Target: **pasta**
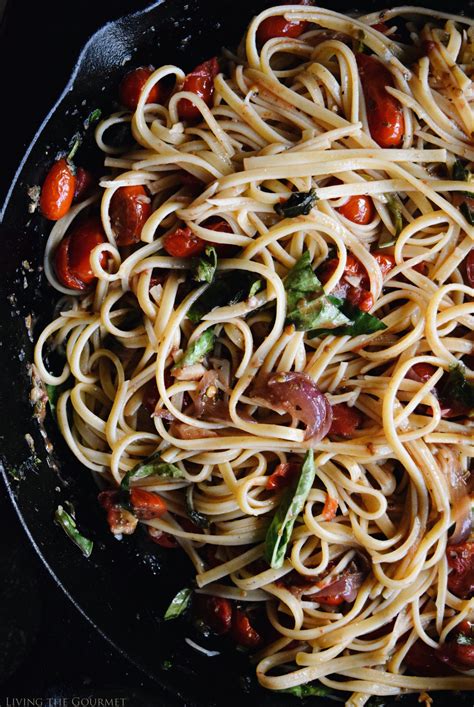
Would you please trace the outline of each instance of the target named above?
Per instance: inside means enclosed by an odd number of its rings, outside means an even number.
[[[474,233],[469,187],[469,163],[474,161],[473,133],[474,20],[420,8],[402,7],[355,18],[304,3],[267,9],[252,20],[236,54],[226,51],[216,72],[206,62],[188,77],[175,65],[148,71],[135,111],[120,111],[99,122],[95,134],[107,168],[98,191],[72,205],[51,230],[45,252],[45,276],[62,296],[56,316],[36,343],[35,366],[44,384],[61,387],[56,418],[70,449],[102,486],[129,491],[132,505],[124,509],[115,490],[103,497],[113,533],[132,533],[138,521],[162,545],[178,543],[193,563],[197,595],[233,612],[222,619],[222,633],[245,624],[259,683],[270,690],[290,690],[309,683],[342,693],[352,707],[364,705],[370,696],[441,690],[474,690],[471,623],[474,619],[470,481],[473,454],[474,266],[471,262]],[[91,246],[89,281],[61,278],[58,251],[66,243],[69,268],[73,260],[71,231],[99,207],[103,237]],[[141,225],[138,244],[117,236],[117,227],[130,222],[130,212],[115,215],[114,199],[123,188],[131,193]],[[130,126],[134,145],[116,147],[107,138],[117,126]],[[60,373],[52,373],[47,352],[64,350],[67,361]],[[254,628],[264,616],[271,638]]]

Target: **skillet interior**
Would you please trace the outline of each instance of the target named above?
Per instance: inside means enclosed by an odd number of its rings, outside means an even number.
[[[40,216],[29,214],[27,187],[42,183],[47,165],[58,151],[65,149],[76,131],[83,131],[83,121],[96,106],[111,112],[117,84],[129,65],[175,63],[186,69],[238,41],[249,19],[257,10],[275,3],[241,0],[237,3],[216,3],[212,0],[171,0],[153,5],[150,9],[109,24],[92,37],[80,57],[70,85],[39,130],[18,173],[3,211],[3,248],[0,252],[1,307],[0,386],[2,450],[5,484],[31,541],[55,578],[76,605],[115,646],[172,694],[177,695],[189,705],[240,704],[244,688],[248,705],[294,705],[294,698],[267,693],[252,685],[245,675],[252,675],[246,656],[218,643],[207,646],[223,651],[218,657],[205,658],[184,644],[184,636],[196,637],[184,622],[163,623],[161,618],[170,598],[189,581],[191,567],[180,553],[162,551],[138,535],[117,543],[108,531],[96,499],[97,489],[90,474],[76,461],[63,442],[49,413],[43,430],[32,417],[28,364],[32,359],[33,346],[24,319],[32,313],[37,333],[51,317],[55,296],[39,272],[48,228]],[[52,521],[57,504],[66,500],[74,502],[83,532],[96,541],[92,557],[87,561]],[[97,154],[88,135],[79,156],[92,162]],[[384,7],[386,2],[364,2],[358,9],[366,11]],[[331,9],[351,11],[351,2],[330,3]],[[445,5],[433,0],[426,5],[445,10]],[[448,704],[452,697],[440,696],[436,704]],[[172,668],[163,671],[163,662],[172,658]],[[50,453],[45,434],[53,443],[54,451]],[[465,704],[473,703],[467,694]],[[461,10],[463,2],[454,3]],[[31,435],[29,445],[24,435]]]

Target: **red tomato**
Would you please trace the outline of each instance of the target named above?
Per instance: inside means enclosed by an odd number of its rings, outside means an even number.
[[[74,201],[76,202],[84,199],[89,195],[93,185],[94,181],[93,175],[88,171],[81,167],[76,168],[75,182]]]
[[[362,414],[356,407],[350,407],[345,403],[332,405],[332,422],[328,435],[337,435],[344,438],[352,438],[355,430],[361,426],[362,422]]]
[[[90,217],[62,239],[55,253],[55,268],[58,279],[64,286],[79,290],[84,290],[96,280],[91,268],[90,261],[91,251],[97,246],[107,241],[100,219],[96,217]],[[105,267],[107,260],[107,254],[103,253],[101,257],[101,266]]]
[[[61,219],[69,211],[74,197],[76,180],[71,167],[65,158],[56,161],[51,167],[46,177],[41,190],[40,203],[40,209],[43,216],[48,219],[55,221]]]
[[[297,462],[280,463],[273,472],[267,479],[265,488],[268,490],[279,490],[288,486],[296,479],[301,470],[301,464]]]
[[[198,96],[205,102],[207,106],[211,106],[214,93],[214,80],[219,72],[219,66],[217,58],[213,58],[199,65],[190,73],[186,76],[181,90],[194,93]],[[185,120],[190,121],[199,120],[201,114],[198,108],[188,99],[181,99],[177,107],[180,120]]]
[[[150,66],[147,67],[143,66],[132,70],[125,75],[122,80],[119,87],[119,95],[120,103],[130,110],[135,111],[144,86],[146,82],[153,72],[154,68]],[[163,98],[159,83],[150,90],[147,98],[146,103],[160,103]]]
[[[112,227],[115,233],[116,241],[118,246],[126,246],[134,243],[139,242],[142,229],[145,223],[149,217],[152,209],[150,200],[144,187],[137,184],[137,186],[128,186],[117,189],[112,198],[110,204],[110,217]]]
[[[383,278],[394,268],[396,264],[394,256],[378,251],[371,254],[377,262],[381,271]]]
[[[175,538],[171,535],[155,528],[151,526],[148,526],[148,533],[151,540],[155,543],[164,548],[173,549],[178,547],[178,543]]]
[[[472,248],[466,257],[464,263],[465,267],[466,279],[467,283],[470,287],[474,287],[474,248]]]
[[[239,609],[235,609],[232,618],[231,633],[232,637],[237,644],[249,648],[254,649],[260,646],[263,640],[259,633],[252,627],[248,615],[243,611]]]
[[[426,644],[419,638],[410,648],[405,657],[404,662],[412,674],[419,676],[434,677],[452,675],[452,671],[449,667],[439,660],[439,651]]]
[[[474,669],[474,628],[470,621],[465,620],[457,627],[455,636],[453,640],[449,640],[439,649],[438,658],[444,663],[457,670],[464,671],[468,671]],[[463,641],[458,641],[459,637],[467,638],[469,642]]]
[[[200,595],[198,602],[199,612],[200,616],[208,627],[217,635],[224,635],[230,631],[232,623],[232,605],[229,600],[221,597]]]
[[[322,592],[317,594],[317,598],[318,603],[321,603],[330,606],[338,606],[344,602],[345,600],[344,596],[340,595],[324,595]]]
[[[347,291],[346,297],[351,304],[357,307],[362,311],[367,312],[373,307],[374,302],[373,297],[369,291],[362,288],[357,288],[350,285]]]
[[[167,506],[164,500],[157,494],[133,486],[130,490],[130,501],[138,518],[144,520],[148,520],[161,517],[165,513],[167,512]]]
[[[386,34],[389,30],[390,29],[384,22],[381,22],[371,25],[372,28],[377,30],[378,31],[383,34]]]
[[[446,550],[448,564],[451,570],[448,576],[448,588],[450,592],[462,599],[468,599],[474,596],[474,542],[469,541],[456,545],[448,546]]]
[[[106,490],[98,493],[98,501],[101,506],[106,510],[108,510],[114,506],[118,499],[118,490]]]
[[[134,533],[138,522],[137,518],[127,510],[121,507],[116,507],[112,506],[107,513],[107,519],[110,529],[113,534],[125,534],[129,535]]]
[[[368,125],[372,138],[383,148],[398,147],[402,142],[405,129],[404,120],[401,106],[398,100],[386,91],[386,86],[394,86],[393,78],[389,70],[375,57],[359,52],[356,56],[366,103]]]
[[[357,224],[364,225],[370,223],[373,219],[375,210],[372,199],[368,196],[364,195],[356,195],[349,198],[344,205],[337,208],[337,211],[350,221]]]
[[[206,242],[194,234],[189,227],[179,227],[173,232],[167,235],[163,244],[164,249],[171,257],[189,257],[196,256],[202,253],[206,246]]]
[[[430,379],[437,369],[436,367],[430,364],[426,363],[417,363],[412,366],[408,371],[406,377],[412,380],[419,382],[424,383]]]
[[[260,46],[264,44],[270,39],[280,37],[298,38],[306,29],[308,22],[302,21],[288,21],[282,16],[273,16],[265,19],[258,27],[256,36],[257,42]],[[291,1],[284,4],[299,5],[312,5],[311,0],[302,0],[298,1]]]
[[[338,506],[338,502],[337,499],[330,497],[332,496],[327,495],[326,498],[322,513],[324,520],[329,521],[333,520],[336,515],[337,510]]]

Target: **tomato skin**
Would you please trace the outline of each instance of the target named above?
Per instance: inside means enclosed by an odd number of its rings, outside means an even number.
[[[285,463],[282,463],[277,466],[273,472],[267,479],[265,488],[268,490],[277,491],[289,486],[296,477],[297,477],[301,470],[301,464],[297,462],[289,462]]]
[[[94,182],[94,178],[92,174],[87,170],[79,166],[76,170],[75,181],[74,202],[82,201],[84,199],[90,194]]]
[[[194,93],[202,99],[209,108],[211,106],[214,93],[214,80],[220,71],[217,56],[199,65],[190,73],[186,76],[181,90]],[[177,109],[180,120],[191,121],[199,120],[201,114],[198,108],[190,100],[182,98],[178,103]]]
[[[323,508],[322,515],[324,520],[329,521],[333,520],[336,515],[337,510],[338,506],[338,500],[332,497],[327,494],[325,503]]]
[[[113,194],[110,204],[110,217],[116,240],[117,246],[127,246],[139,242],[142,229],[151,214],[152,209],[150,200],[144,187],[139,185],[131,186],[121,187]]]
[[[406,377],[412,380],[419,382],[424,383],[430,379],[437,369],[436,367],[430,364],[426,363],[417,363],[412,366],[407,372]]]
[[[328,435],[336,435],[345,438],[352,438],[354,431],[360,427],[362,423],[362,414],[356,407],[350,407],[345,403],[341,403],[332,405],[332,422]]]
[[[120,103],[131,111],[136,110],[141,93],[146,82],[153,72],[154,68],[150,66],[147,67],[143,66],[132,70],[124,76],[119,86],[119,95]],[[146,103],[161,103],[162,97],[159,83],[154,85],[147,97]]]
[[[472,248],[466,257],[464,263],[465,267],[466,281],[469,286],[474,288],[474,248]]]
[[[378,251],[372,253],[372,255],[375,259],[381,271],[383,279],[396,265],[395,259],[393,255],[388,254]]]
[[[368,196],[364,195],[354,195],[347,200],[345,204],[337,208],[337,211],[346,218],[352,222],[361,225],[368,225],[373,219],[375,211],[372,199]]]
[[[84,290],[96,280],[90,264],[90,253],[96,246],[107,242],[100,219],[96,217],[90,217],[62,239],[55,253],[55,268],[58,279],[64,286],[79,290]],[[103,253],[101,257],[101,266],[105,267],[107,260],[107,254]]]
[[[200,595],[199,598],[199,612],[206,625],[217,635],[223,635],[229,632],[231,628],[233,611],[231,602],[227,599],[221,597]]]
[[[71,167],[65,158],[61,158],[52,165],[46,176],[41,190],[40,203],[40,209],[43,216],[49,220],[57,221],[67,214],[70,208],[74,197],[76,179]]]
[[[232,617],[231,634],[232,637],[237,644],[249,648],[254,649],[261,645],[263,640],[259,633],[251,625],[249,618],[245,612],[239,609],[235,609]]]
[[[118,500],[118,490],[106,490],[98,493],[98,501],[101,506],[106,510],[108,510],[113,507]]]
[[[178,543],[175,538],[171,535],[155,528],[151,526],[148,526],[148,533],[151,540],[156,544],[164,548],[169,549],[174,549],[178,547]]]
[[[271,39],[278,37],[298,38],[306,29],[308,22],[304,21],[288,21],[282,16],[267,17],[259,26],[256,35],[258,45],[261,46]],[[312,5],[311,0],[301,0],[292,2],[284,3],[294,5]]]
[[[448,546],[446,552],[448,565],[451,569],[448,578],[448,588],[450,592],[462,599],[468,599],[474,596],[474,542],[469,541],[456,545]]]
[[[404,658],[404,662],[413,674],[419,676],[434,677],[452,675],[453,673],[450,667],[439,660],[440,655],[439,651],[426,644],[419,638],[411,647]]]
[[[373,307],[374,301],[372,294],[367,290],[363,288],[356,288],[350,285],[346,295],[349,302],[353,305],[357,307],[362,311],[367,312]]]
[[[379,146],[383,148],[398,147],[402,142],[405,130],[404,119],[401,106],[398,100],[386,91],[385,86],[394,87],[393,77],[390,72],[378,59],[363,53],[357,53],[356,58],[359,70],[366,103],[367,117],[370,133]]]
[[[196,256],[202,253],[206,246],[206,242],[194,234],[189,227],[179,227],[173,232],[167,235],[164,241],[163,246],[164,250],[172,257],[191,257]]]
[[[372,25],[370,27],[378,31],[383,34],[386,34],[389,30],[390,28],[384,22],[380,22]]]
[[[130,490],[130,501],[138,518],[144,520],[148,520],[161,517],[165,513],[167,512],[167,506],[165,502],[158,494],[147,491],[137,487],[132,487]]]

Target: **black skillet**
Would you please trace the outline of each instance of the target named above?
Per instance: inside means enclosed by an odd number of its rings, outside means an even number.
[[[176,63],[186,69],[219,52],[222,46],[234,47],[254,12],[275,3],[245,0],[218,3],[212,0],[170,0],[106,25],[91,38],[80,55],[71,80],[36,135],[18,171],[2,211],[0,262],[1,286],[0,390],[1,468],[6,490],[33,545],[52,575],[79,610],[121,652],[162,686],[168,696],[188,705],[238,705],[297,705],[294,697],[266,693],[255,685],[247,657],[228,645],[198,636],[187,621],[162,622],[164,610],[175,593],[190,582],[191,568],[186,558],[174,551],[162,551],[140,535],[117,542],[108,531],[96,501],[97,489],[90,475],[70,454],[49,414],[42,428],[32,414],[28,365],[32,360],[33,345],[25,320],[31,314],[36,334],[51,317],[55,297],[41,275],[42,254],[49,226],[36,214],[29,213],[29,187],[42,183],[47,165],[59,151],[66,149],[75,132],[84,133],[83,123],[92,110],[99,107],[106,113],[113,109],[118,81],[129,67],[142,64]],[[92,558],[86,560],[53,521],[56,506],[67,501],[74,503],[81,530],[95,542]],[[79,160],[92,167],[100,165],[88,131]],[[211,658],[199,654],[184,641],[187,636],[220,654]],[[354,11],[350,1],[330,3],[331,10]],[[357,10],[383,9],[385,2],[364,2]],[[445,4],[432,0],[426,5],[445,10]],[[452,697],[440,695],[436,704],[448,704]],[[466,704],[473,704],[468,694],[455,697]],[[459,0],[453,4],[460,10],[465,5]],[[403,703],[417,702],[412,696]]]

